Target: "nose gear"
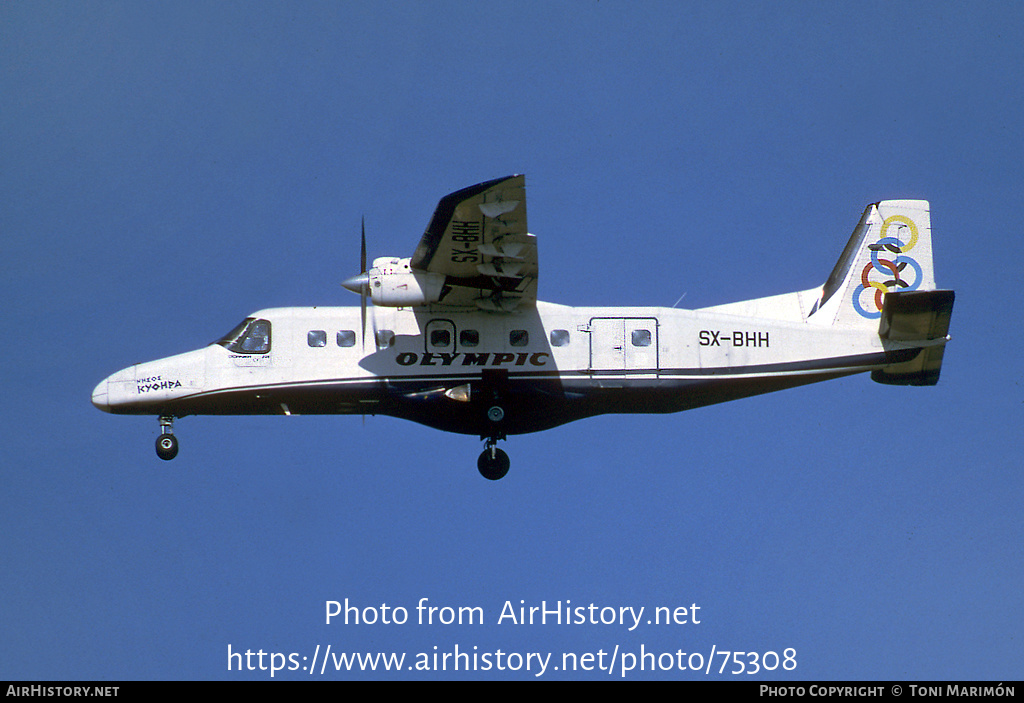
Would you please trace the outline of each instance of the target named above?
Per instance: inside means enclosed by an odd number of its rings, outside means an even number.
[[[178,442],[173,433],[173,428],[174,416],[160,416],[159,420],[161,432],[156,441],[156,452],[159,458],[169,461],[177,456],[178,450]]]
[[[489,437],[486,441],[485,449],[478,458],[478,469],[483,477],[489,480],[498,480],[504,477],[508,472],[510,465],[510,460],[507,454],[502,450],[495,446],[499,438],[495,437]]]

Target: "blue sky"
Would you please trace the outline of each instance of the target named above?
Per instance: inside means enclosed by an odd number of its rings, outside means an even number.
[[[6,337],[0,527],[1,679],[269,679],[269,671],[228,671],[228,649],[274,652],[427,652],[613,652],[796,651],[796,670],[757,673],[752,679],[1019,679],[1022,625],[1021,326],[1015,321],[1024,253],[1019,229],[1024,11],[1014,3],[637,3],[601,2],[196,3],[6,3],[0,6],[0,267]],[[156,419],[104,415],[88,402],[94,384],[123,366],[203,346],[263,306],[359,304],[339,283],[358,271],[359,221],[366,216],[370,256],[410,256],[439,198],[454,189],[511,173],[526,173],[531,231],[539,237],[540,299],[573,305],[707,305],[807,288],[823,283],[866,203],[892,198],[930,199],[937,282],[958,292],[941,381],[933,388],[886,387],[859,376],[674,415],[600,417],[507,441],[513,470],[497,484],[476,474],[477,440],[383,417],[189,417],[176,423],[182,453],[167,465],[153,453]],[[607,607],[700,606],[700,625],[498,625],[504,602]],[[405,626],[324,624],[326,600],[409,609]],[[412,623],[421,597],[434,606],[479,606],[485,624],[435,627]],[[374,673],[373,678],[534,678],[521,670]],[[542,678],[621,679],[620,672],[549,670]],[[625,678],[745,678],[674,671],[634,672]],[[301,670],[276,672],[275,678],[311,678]]]

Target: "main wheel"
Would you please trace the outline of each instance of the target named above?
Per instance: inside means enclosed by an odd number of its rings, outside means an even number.
[[[485,449],[478,458],[478,469],[483,477],[489,480],[498,480],[504,477],[508,472],[510,465],[510,461],[508,455],[501,449],[493,448],[495,449]]]
[[[178,454],[178,442],[175,436],[170,434],[161,434],[156,441],[156,452],[159,457],[164,460],[171,460]]]

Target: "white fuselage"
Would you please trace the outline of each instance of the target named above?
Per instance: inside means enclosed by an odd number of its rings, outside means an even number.
[[[488,429],[481,407],[502,399],[509,408],[503,427],[508,434],[534,431],[586,416],[608,412],[670,412],[878,368],[891,362],[876,331],[859,328],[844,330],[796,320],[770,319],[720,312],[716,309],[692,311],[663,308],[576,308],[540,302],[515,314],[439,311],[428,308],[373,308],[368,312],[364,339],[359,307],[280,308],[257,311],[248,319],[268,322],[266,348],[232,350],[224,343],[123,369],[99,383],[92,402],[107,412],[181,416],[193,414],[302,414],[306,413],[391,414],[448,430],[477,434]]]

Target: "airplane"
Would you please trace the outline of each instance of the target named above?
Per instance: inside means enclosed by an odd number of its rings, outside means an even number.
[[[109,413],[155,415],[159,418],[158,457],[170,461],[179,451],[173,420],[202,414],[382,414],[410,420],[442,430],[479,436],[484,443],[477,470],[490,481],[505,477],[511,462],[496,444],[511,435],[535,432],[604,413],[670,413],[864,372],[882,384],[933,385],[938,381],[955,294],[934,286],[929,202],[921,200],[887,200],[868,205],[829,277],[817,288],[692,310],[660,307],[570,307],[537,300],[538,264],[536,237],[527,230],[525,176],[511,175],[458,190],[442,198],[411,258],[377,257],[367,269],[365,223],[361,236],[360,273],[341,284],[361,297],[360,307],[292,307],[257,310],[210,346],[122,369],[96,385],[91,403]]]

